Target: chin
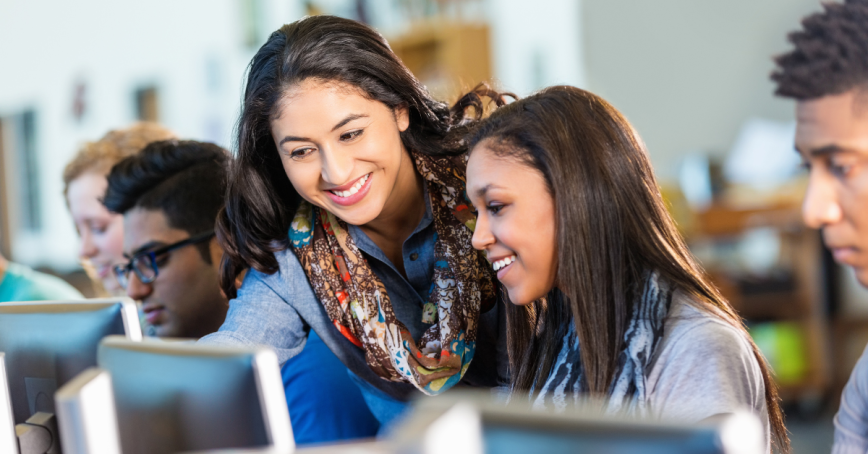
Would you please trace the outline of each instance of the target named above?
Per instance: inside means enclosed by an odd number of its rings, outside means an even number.
[[[504,285],[511,303],[518,306],[524,306],[542,298],[546,297],[553,287],[541,288],[530,288],[526,286],[511,287]]]
[[[511,303],[518,306],[523,306],[529,304],[539,298],[533,298],[528,295],[524,288],[511,288],[507,287],[507,293],[509,297]]]
[[[363,210],[359,210],[360,212],[345,213],[340,211],[336,212],[332,212],[334,215],[349,225],[361,226],[367,224],[377,218],[369,213]]]
[[[162,338],[175,338],[182,337],[171,327],[165,324],[154,327],[156,336]]]
[[[364,200],[353,206],[347,207],[336,205],[332,205],[326,209],[339,218],[348,224],[359,226],[367,224],[377,218],[381,214],[383,203],[377,203],[372,200]]]

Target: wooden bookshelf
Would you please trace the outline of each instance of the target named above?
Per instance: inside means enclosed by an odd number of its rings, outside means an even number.
[[[771,228],[777,231],[781,243],[779,265],[791,275],[791,284],[779,289],[771,288],[766,291],[745,291],[731,272],[714,265],[706,266],[710,276],[723,294],[748,324],[766,322],[788,322],[798,327],[802,334],[806,368],[799,381],[779,382],[781,395],[784,400],[817,399],[827,395],[830,389],[832,375],[829,323],[826,315],[820,237],[816,231],[806,228],[801,221],[799,205],[779,204],[760,208],[736,209],[718,205],[696,214],[687,239],[690,244],[719,241],[736,241],[743,234],[753,228]]]
[[[408,32],[389,40],[392,49],[404,63],[426,86],[434,97],[441,100],[453,100],[465,91],[484,81],[490,81],[492,76],[490,33],[489,27],[486,23],[472,22],[464,22],[437,18],[415,23]]]

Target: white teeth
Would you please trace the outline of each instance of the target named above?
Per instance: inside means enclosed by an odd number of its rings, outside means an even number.
[[[507,266],[515,261],[516,257],[514,255],[500,260],[492,264],[494,270],[497,271]]]
[[[363,177],[347,191],[331,191],[336,195],[343,198],[349,197],[357,193],[366,182],[370,175],[369,173]]]

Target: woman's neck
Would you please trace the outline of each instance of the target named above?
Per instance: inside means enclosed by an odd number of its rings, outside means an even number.
[[[395,185],[379,216],[370,222],[360,227],[399,269],[403,272],[401,256],[403,242],[411,235],[423,217],[426,210],[424,199],[423,178],[416,170],[409,153],[405,152]]]

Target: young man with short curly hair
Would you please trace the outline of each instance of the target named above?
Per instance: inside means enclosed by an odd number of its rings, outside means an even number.
[[[802,29],[788,35],[794,50],[775,58],[778,67],[771,77],[777,84],[776,95],[795,99],[797,120],[796,147],[810,173],[809,185],[803,205],[803,218],[808,226],[821,230],[825,244],[830,248],[836,261],[853,269],[860,283],[868,288],[868,0],[847,0],[842,3],[824,4],[824,11],[807,17],[802,22]],[[840,409],[835,418],[835,442],[832,453],[865,453],[868,449],[868,349],[853,371],[842,397]]]

